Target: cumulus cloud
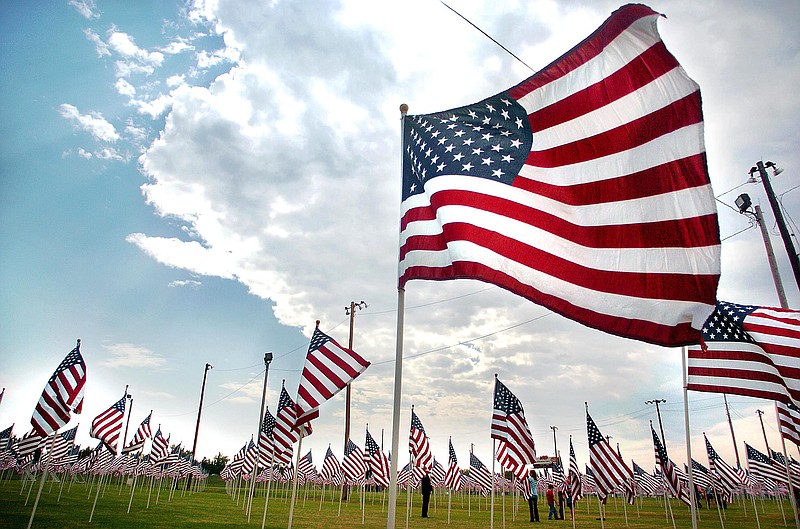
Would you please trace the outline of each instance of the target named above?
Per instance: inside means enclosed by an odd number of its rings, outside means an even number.
[[[102,346],[110,355],[110,357],[100,362],[102,366],[114,368],[158,368],[166,365],[166,359],[146,347],[129,343],[117,343]]]
[[[70,104],[64,103],[59,106],[59,112],[61,116],[73,122],[78,128],[91,134],[96,140],[106,142],[116,142],[120,137],[114,126],[110,123],[98,112],[91,112],[87,114],[81,114],[75,106]]]
[[[200,281],[192,280],[174,280],[169,283],[167,287],[171,288],[188,287],[196,290],[202,286],[202,284]]]
[[[84,29],[84,34],[88,40],[94,44],[98,57],[108,56],[112,55],[108,45],[93,31],[87,28],[88,29]]]

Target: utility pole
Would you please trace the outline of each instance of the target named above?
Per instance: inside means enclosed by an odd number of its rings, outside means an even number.
[[[661,436],[661,440],[663,445],[666,451],[666,440],[664,434],[659,405],[662,403],[666,403],[666,399],[654,399],[652,400],[645,401],[645,404],[655,404],[659,425]]]
[[[766,226],[760,205],[753,205],[754,212],[749,211],[752,201],[748,194],[744,193],[735,199],[735,203],[739,209],[741,214],[749,214],[754,216],[756,222],[759,226],[767,255],[768,262],[771,271],[781,307],[788,308],[788,303],[780,275],[775,255],[767,227]]]
[[[203,406],[204,394],[206,384],[207,376],[208,371],[214,367],[210,364],[206,362],[204,370],[203,382],[202,382],[199,406],[198,410],[195,433],[193,442],[192,451],[192,456],[195,461],[197,460],[196,447],[197,446],[199,429],[200,424],[201,414]]]
[[[766,454],[771,458],[769,445],[768,443],[764,425],[763,420],[763,415],[765,412],[757,408],[756,413],[759,417],[760,422],[763,435],[766,447]]]
[[[554,448],[554,456],[558,458],[557,442],[556,435],[557,426],[550,426],[550,429],[553,430]]]
[[[762,161],[758,161],[755,166],[750,169],[750,177],[755,181],[754,173],[758,173],[764,188],[774,214],[793,272],[798,288],[800,288],[800,259],[792,241],[777,200],[774,193],[766,168],[772,168],[775,177],[782,172],[774,162],[768,161],[765,163]]]
[[[350,316],[349,327],[349,332],[348,349],[352,350],[353,346],[354,320],[356,311],[368,307],[367,303],[363,300],[357,303],[351,300],[350,306],[345,308],[345,313]],[[345,409],[344,447],[345,454],[347,449],[347,445],[350,437],[351,411],[351,383],[346,384]],[[342,484],[342,500],[346,502],[348,493],[348,485]]]
[[[264,414],[268,379],[269,366],[273,358],[273,353],[267,351],[264,355],[265,372],[263,385],[261,406],[258,419],[256,433],[259,436],[256,445],[256,461],[253,472],[251,474],[251,481],[247,503],[247,509],[248,523],[250,522],[253,494],[254,494],[258,463],[261,458],[260,449],[261,449],[260,436]]]
[[[741,468],[741,466],[738,449],[730,415],[728,403],[727,398],[725,393],[723,396],[727,418],[729,425],[731,433],[736,459],[737,464],[737,468]]]

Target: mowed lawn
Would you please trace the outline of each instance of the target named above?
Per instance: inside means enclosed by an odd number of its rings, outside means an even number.
[[[266,499],[262,492],[254,498],[249,524],[242,500],[235,501],[219,478],[212,477],[203,491],[190,493],[179,489],[174,491],[170,500],[168,487],[150,489],[149,484],[138,481],[130,513],[126,513],[132,492],[129,485],[115,482],[104,489],[97,502],[92,522],[87,521],[96,495],[85,483],[45,483],[32,527],[66,529],[80,528],[109,529],[260,527]],[[388,494],[367,492],[363,526],[359,492],[351,492],[350,501],[339,505],[338,497],[328,488],[321,504],[319,489],[308,490],[300,488],[294,512],[293,528],[386,528]],[[417,493],[411,498],[412,511],[407,527],[420,528],[484,528],[490,526],[488,499],[478,496],[453,495],[449,526],[446,494],[436,494],[432,500],[429,519],[420,518],[421,496]],[[621,499],[608,499],[604,528],[672,528],[672,522],[665,511],[663,500],[645,498],[637,506],[627,506],[627,526]],[[35,484],[28,497],[30,482],[22,490],[22,483],[17,478],[0,482],[0,528],[26,528],[39,483]],[[794,527],[792,507],[788,500],[756,499],[758,522],[763,529]],[[521,501],[515,515],[513,496],[495,498],[494,528],[530,526],[527,503]],[[289,491],[284,485],[271,490],[265,528],[286,528],[289,516]],[[725,529],[758,528],[752,498],[745,502],[735,502],[725,511],[723,520]],[[576,512],[576,528],[601,527],[596,499],[580,501]],[[699,510],[698,528],[721,528],[718,511],[712,508]],[[676,526],[680,528],[692,527],[688,508],[673,500],[672,505]],[[398,495],[396,528],[405,528],[408,494],[404,492]],[[540,505],[541,526],[571,528],[572,520],[547,521],[547,505]],[[150,507],[146,508],[150,492]]]

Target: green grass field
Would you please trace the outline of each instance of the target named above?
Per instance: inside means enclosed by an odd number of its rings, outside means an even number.
[[[59,483],[46,482],[37,510],[33,527],[66,529],[89,528],[99,529],[194,528],[260,527],[265,503],[264,494],[254,497],[249,525],[242,500],[234,501],[219,478],[212,477],[203,491],[191,493],[176,489],[170,501],[168,489],[152,490],[150,508],[146,508],[149,486],[138,483],[129,515],[127,511],[132,487],[114,483],[105,488],[98,499],[92,523],[88,520],[96,492],[83,483],[65,484],[62,490]],[[320,489],[300,490],[294,512],[293,528],[361,527],[368,528],[385,528],[387,523],[386,494],[367,493],[363,526],[358,492],[351,493],[350,501],[339,506],[328,488],[324,500],[320,505]],[[451,524],[447,524],[447,495],[439,494],[432,499],[429,519],[420,518],[420,494],[412,497],[412,512],[408,526],[415,528],[484,528],[490,526],[488,501],[482,497],[457,495],[452,499]],[[26,528],[39,483],[35,484],[26,505],[30,481],[22,491],[22,483],[15,478],[0,482],[0,528]],[[628,528],[672,528],[672,521],[666,516],[663,500],[645,498],[638,507],[627,506]],[[762,529],[794,527],[791,503],[757,499],[758,518]],[[521,501],[515,517],[513,497],[496,497],[494,528],[530,526],[527,503]],[[265,528],[287,528],[289,512],[288,492],[284,486],[271,491]],[[723,519],[725,529],[757,528],[752,499],[744,505],[740,502],[729,505]],[[597,501],[582,500],[576,511],[576,528],[600,527]],[[608,499],[604,528],[626,528],[622,500]],[[717,510],[700,509],[698,528],[721,528]],[[672,505],[676,526],[680,528],[692,527],[688,509],[673,500]],[[398,495],[396,527],[405,529],[407,493]],[[540,511],[541,526],[572,527],[569,514],[564,521],[548,521],[546,504]]]

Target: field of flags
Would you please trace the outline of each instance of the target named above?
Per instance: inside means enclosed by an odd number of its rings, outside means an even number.
[[[496,285],[603,332],[666,346],[686,346],[685,389],[774,400],[782,439],[800,447],[800,311],[738,304],[715,299],[720,272],[719,227],[705,161],[699,89],[665,48],[655,28],[659,14],[643,5],[623,6],[579,46],[521,84],[472,106],[424,116],[403,116],[403,182],[398,307],[408,280],[473,278]],[[301,494],[344,499],[344,489],[358,495],[363,521],[366,493],[387,495],[388,527],[393,527],[397,491],[406,494],[406,521],[410,517],[413,493],[426,475],[447,502],[448,523],[456,497],[458,510],[488,504],[493,525],[496,497],[512,497],[518,509],[532,495],[530,477],[535,470],[540,498],[551,485],[577,517],[579,502],[596,504],[602,524],[610,500],[623,499],[624,516],[644,498],[662,498],[667,517],[695,516],[696,503],[712,499],[722,525],[725,504],[757,510],[756,497],[790,503],[797,521],[795,494],[800,488],[800,463],[786,452],[744,445],[745,464],[724,461],[705,438],[705,454],[680,465],[670,457],[661,425],[649,424],[655,464],[651,470],[623,457],[620,445],[612,446],[586,409],[588,460],[578,463],[571,436],[568,458],[538,456],[521,400],[495,375],[492,416],[485,419],[493,445],[491,461],[481,461],[472,450],[460,457],[450,438],[447,457],[436,458],[419,411],[411,407],[407,449],[380,446],[367,428],[363,439],[348,438],[340,461],[330,444],[323,455],[302,448],[326,402],[357,379],[371,363],[321,331],[316,322],[295,396],[283,385],[274,415],[263,401],[258,429],[229,460],[219,474],[232,501],[243,505],[249,522],[255,497],[264,497],[263,528],[272,493],[289,500],[288,527]],[[77,426],[60,432],[82,408],[88,370],[78,342],[49,378],[31,416],[31,428],[0,430],[0,467],[3,481],[16,477],[27,500],[33,496],[29,525],[33,522],[45,482],[58,480],[60,491],[79,483],[95,494],[88,520],[102,507],[101,492],[111,484],[130,488],[130,506],[137,491],[155,501],[178,490],[203,491],[210,475],[180,441],[164,436],[160,423],[153,434],[151,410],[128,440],[126,418],[128,391],[91,421],[90,434],[99,444],[83,448],[73,445]],[[397,362],[402,362],[402,330],[399,326]],[[398,424],[399,398],[395,395],[393,423]],[[399,446],[400,432],[392,431],[392,446]],[[671,498],[690,509],[672,510]],[[455,145],[468,146],[454,161]]]

